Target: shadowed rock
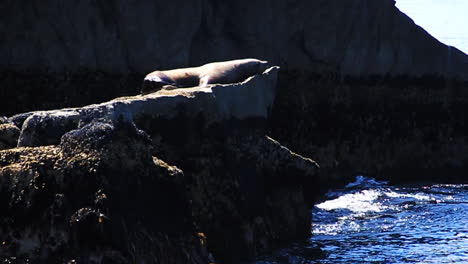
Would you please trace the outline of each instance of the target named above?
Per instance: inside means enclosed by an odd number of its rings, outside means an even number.
[[[10,123],[5,123],[1,124],[0,122],[0,150],[15,147],[19,136],[20,134],[20,130],[14,125]]]
[[[262,137],[251,135],[231,136],[222,141],[212,140],[201,145],[199,153],[193,154],[187,153],[183,156],[194,162],[181,161],[181,168],[187,167],[194,182],[191,186],[191,191],[193,199],[193,214],[200,229],[207,237],[208,247],[221,263],[236,263],[268,252],[273,248],[277,248],[289,242],[308,237],[310,232],[311,215],[309,209],[314,202],[308,199],[318,191],[318,166],[315,162],[294,153],[269,137]]]
[[[38,5],[26,7],[14,1],[6,2],[0,14],[6,26],[0,28],[0,35],[7,36],[0,44],[0,69],[15,69],[19,70],[48,68],[58,72],[65,70],[75,72],[82,68],[91,70],[118,73],[138,72],[145,73],[155,69],[181,68],[213,61],[222,61],[235,58],[256,56],[278,64],[289,71],[295,69],[307,72],[319,72],[325,69],[332,69],[344,74],[363,76],[371,74],[401,74],[420,75],[424,73],[468,77],[468,57],[456,48],[444,45],[431,36],[397,8],[394,0],[346,0],[285,1],[277,0],[261,0],[253,2],[249,0],[231,1],[220,3],[202,0],[184,1],[153,1],[129,6],[125,0],[118,0],[108,5],[97,4],[92,1],[72,1],[59,7],[54,1],[47,0]],[[22,34],[10,34],[11,30]],[[54,27],[51,31],[51,20]]]
[[[132,262],[183,263],[208,263],[207,254],[193,226],[190,207],[182,172],[153,160],[147,135],[130,124],[119,123],[115,124],[94,122],[78,130],[74,130],[63,136],[60,145],[31,148],[18,148],[0,151],[0,188],[1,204],[0,237],[3,241],[0,250],[1,258],[15,257],[19,261],[27,261],[50,263],[62,263],[73,260],[79,263],[126,263]]]

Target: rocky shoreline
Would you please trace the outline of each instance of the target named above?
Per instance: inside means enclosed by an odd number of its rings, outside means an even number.
[[[419,182],[466,182],[467,128],[462,110],[468,105],[467,82],[435,75],[416,78],[407,77],[372,76],[365,78],[340,77],[338,73],[311,73],[280,71],[278,67],[272,67],[263,73],[238,84],[161,91],[145,95],[121,97],[104,103],[56,110],[29,112],[0,119],[0,171],[2,204],[1,237],[4,243],[0,250],[2,258],[43,262],[71,261],[103,263],[153,262],[196,263],[236,263],[266,253],[275,248],[306,237],[310,234],[311,207],[328,189],[343,185],[356,175],[361,174],[398,183]],[[288,148],[300,152],[303,156],[291,152]]]
[[[0,252],[1,258],[48,263],[52,262],[121,263],[135,262],[190,263],[234,263],[257,256],[286,243],[305,237],[309,234],[311,217],[309,209],[312,205],[319,175],[317,163],[292,152],[266,134],[268,116],[275,96],[278,66],[237,84],[162,91],[148,95],[118,98],[109,102],[85,107],[24,113],[3,120],[4,131],[15,128],[16,146],[0,151],[0,194],[3,198],[0,236],[4,241]]]
[[[2,17],[0,51],[0,260],[11,263],[238,263],[310,235],[311,208],[327,189],[343,186],[358,174],[398,183],[419,182],[468,183],[468,120],[465,113],[468,106],[468,56],[455,48],[441,44],[396,8],[394,0],[260,1],[229,1],[223,4],[202,0],[176,2],[158,1],[140,3],[117,0],[111,3],[71,1],[59,4],[49,1],[28,5],[9,0],[0,11]],[[143,74],[156,69],[164,70],[248,57],[255,57],[279,65],[239,83],[160,91],[138,96]]]

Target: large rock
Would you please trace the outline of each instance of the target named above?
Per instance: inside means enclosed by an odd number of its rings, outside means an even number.
[[[289,242],[307,238],[310,234],[311,213],[309,209],[313,203],[313,196],[319,194],[318,177],[318,165],[313,161],[290,151],[271,138],[248,135],[232,135],[226,138],[217,140],[212,138],[200,144],[197,152],[187,150],[177,163],[194,179],[191,188],[193,203],[193,215],[199,228],[207,237],[208,247],[221,263],[237,263],[268,252],[272,249],[284,246]]]
[[[77,128],[80,116],[77,111],[69,110],[65,110],[61,111],[55,111],[32,113],[24,121],[18,141],[18,146],[30,146],[53,145],[57,145],[60,141],[62,135],[69,131]]]
[[[120,123],[115,124],[94,122],[78,130],[74,130],[66,134],[59,145],[30,148],[22,148],[0,151],[0,189],[1,203],[0,237],[2,241],[0,256],[3,260],[40,263],[67,263],[71,261],[82,263],[208,263],[208,258],[202,237],[197,234],[191,215],[191,209],[182,171],[153,159],[148,136],[130,124]]]
[[[11,117],[11,122],[15,122],[22,126],[21,134],[18,141],[18,146],[36,146],[58,144],[62,135],[71,130],[97,119],[114,121],[121,119],[129,121],[137,120],[151,124],[153,119],[172,119],[181,113],[189,119],[201,118],[206,126],[219,122],[234,119],[260,118],[266,119],[272,106],[275,94],[278,67],[274,66],[264,72],[251,77],[240,83],[210,85],[203,88],[198,87],[159,92],[150,94],[131,97],[119,98],[105,103],[78,108],[70,108],[59,110],[32,112]]]
[[[275,98],[277,73],[279,68],[275,66],[240,83],[159,91],[151,94],[120,98],[107,102],[86,107],[24,113],[5,120],[23,128],[17,145],[26,146],[0,152],[0,196],[5,198],[0,205],[4,216],[0,222],[0,237],[7,243],[0,250],[0,257],[9,260],[12,256],[46,262],[62,262],[74,259],[79,262],[114,263],[204,263],[216,261],[231,263],[248,260],[290,242],[307,237],[310,233],[311,207],[315,197],[321,190],[318,184],[318,165],[312,160],[296,154],[266,135],[269,115]]]
[[[51,263],[72,261],[90,263],[207,263],[215,258],[223,263],[236,263],[265,253],[277,247],[309,235],[311,218],[309,194],[316,190],[317,164],[313,161],[295,154],[272,139],[255,133],[230,134],[209,138],[178,158],[178,164],[185,172],[152,155],[151,141],[146,133],[135,128],[133,124],[122,121],[111,123],[93,122],[80,129],[70,131],[63,136],[59,145],[22,148],[0,151],[0,197],[4,197],[1,203],[0,237],[3,242],[0,248],[0,257],[4,260],[43,262]]]

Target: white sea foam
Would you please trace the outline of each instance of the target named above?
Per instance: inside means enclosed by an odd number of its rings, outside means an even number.
[[[417,200],[424,201],[428,201],[433,199],[428,195],[426,195],[421,193],[413,194],[409,194],[399,193],[392,191],[391,191],[383,193],[390,198],[413,198]]]
[[[383,209],[383,205],[375,201],[383,194],[377,190],[364,190],[359,192],[349,194],[345,194],[335,199],[326,201],[322,203],[316,205],[318,208],[329,211],[330,210],[342,209],[346,209],[356,213],[369,212],[379,212]]]
[[[359,231],[361,227],[359,224],[353,221],[340,221],[335,223],[329,224],[324,224],[314,225],[313,228],[313,234],[336,235],[341,232],[348,232]]]
[[[393,186],[370,178],[360,177],[352,184],[343,189],[337,190],[324,202],[315,206],[312,227],[312,240],[323,244],[322,250],[326,252],[328,256],[325,262],[336,263],[388,262],[435,263],[468,263],[468,256],[466,252],[467,238],[465,215],[467,208],[467,185]]]

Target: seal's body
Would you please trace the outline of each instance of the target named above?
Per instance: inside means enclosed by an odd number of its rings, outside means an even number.
[[[255,59],[242,59],[229,61],[209,63],[199,67],[186,68],[163,71],[156,71],[152,72],[145,77],[142,86],[141,93],[153,92],[162,89],[166,86],[172,88],[183,88],[199,86],[203,87],[212,84],[223,84],[234,83],[243,81],[249,77],[263,72],[268,67],[268,62]]]

